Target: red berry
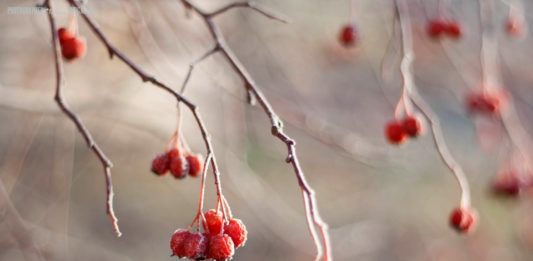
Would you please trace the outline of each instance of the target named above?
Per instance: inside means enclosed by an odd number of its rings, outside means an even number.
[[[416,117],[412,116],[407,116],[402,123],[402,127],[404,132],[409,136],[414,138],[419,136],[422,130],[420,122]]]
[[[339,39],[340,43],[344,45],[346,47],[350,47],[356,44],[357,40],[357,33],[354,26],[349,24],[342,27],[339,35]]]
[[[67,40],[72,39],[76,37],[75,32],[67,28],[62,27],[58,29],[57,34],[58,32],[58,37],[60,44],[62,44]]]
[[[475,210],[463,208],[457,208],[452,211],[452,212],[450,216],[450,225],[459,232],[462,233],[469,233],[473,231],[477,223],[477,215],[475,212]]]
[[[502,96],[498,94],[488,93],[481,93],[473,92],[467,96],[467,104],[468,108],[471,113],[482,113],[490,115],[496,115],[499,111],[502,101]]]
[[[394,120],[387,123],[385,129],[385,133],[389,143],[394,144],[400,144],[405,141],[407,135],[404,130],[401,122]]]
[[[231,219],[228,224],[225,225],[224,229],[224,233],[228,235],[232,240],[236,249],[239,247],[244,246],[245,243],[247,239],[247,230],[245,226],[241,220],[239,219]]]
[[[443,19],[438,18],[430,20],[427,26],[427,32],[430,37],[434,39],[437,39],[441,37],[445,32],[447,28],[446,22]]]
[[[81,58],[85,55],[86,51],[86,43],[84,38],[77,37],[69,39],[65,39],[61,44],[61,48],[62,54],[65,59],[69,61],[76,59]]]
[[[170,245],[173,254],[181,258],[181,257],[185,257],[184,247],[186,242],[191,234],[188,230],[182,229],[177,229],[173,234],[171,238]]]
[[[153,173],[160,176],[166,174],[169,168],[168,162],[169,163],[168,159],[167,154],[162,154],[157,156],[153,159],[151,169]]]
[[[189,168],[189,175],[193,177],[195,177],[201,174],[203,170],[203,157],[199,154],[195,155],[191,154],[188,154],[186,158]]]
[[[508,35],[515,37],[519,37],[523,35],[525,31],[525,27],[524,23],[520,20],[516,18],[512,17],[511,17],[507,19],[505,26],[506,31]]]
[[[513,173],[506,173],[496,179],[493,184],[492,189],[493,187],[493,192],[499,195],[512,197],[516,197],[520,193],[521,187],[521,183],[518,177]]]
[[[169,169],[171,173],[175,178],[180,179],[185,178],[187,173],[188,173],[188,165],[186,160],[180,153],[177,149],[173,149],[169,151],[168,150],[167,155],[169,163]]]
[[[450,37],[454,39],[457,39],[461,37],[463,32],[461,27],[458,22],[453,21],[451,21],[447,23],[445,30],[446,34]]]
[[[214,209],[209,209],[211,210],[206,211],[204,215],[206,220],[206,224],[210,235],[220,234],[222,231],[224,223],[224,220],[221,212]]]
[[[228,235],[224,234],[219,234],[211,237],[209,241],[209,244],[207,257],[218,261],[231,259],[234,254],[234,245],[232,239]]]
[[[199,260],[204,260],[206,257],[208,244],[208,240],[207,236],[201,233],[192,233],[185,241],[183,246],[183,250],[184,256],[190,259]]]

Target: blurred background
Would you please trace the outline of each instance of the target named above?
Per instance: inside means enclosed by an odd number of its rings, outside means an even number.
[[[437,16],[438,1],[409,1],[415,39],[415,80],[421,93],[438,115],[450,150],[465,170],[472,186],[473,204],[481,214],[478,230],[470,236],[459,235],[448,226],[448,214],[459,203],[459,188],[437,154],[429,133],[400,147],[390,146],[383,137],[383,125],[393,117],[394,104],[400,96],[401,79],[398,73],[398,38],[386,58],[387,80],[382,82],[379,69],[394,25],[391,0],[358,0],[350,7],[350,1],[290,0],[265,0],[260,3],[287,16],[292,23],[285,25],[244,9],[237,9],[216,18],[230,45],[285,122],[287,133],[295,138],[303,169],[316,193],[321,215],[329,224],[335,260],[533,260],[533,202],[530,194],[515,200],[495,198],[489,191],[490,182],[510,154],[509,143],[497,120],[471,120],[463,105],[464,94],[479,85],[480,24],[477,1],[450,1],[450,16],[461,22],[466,34],[458,41],[431,42],[425,34],[426,19]],[[144,83],[121,62],[109,59],[106,50],[81,20],[79,33],[88,39],[87,57],[65,65],[65,95],[114,164],[115,209],[124,236],[116,239],[105,211],[105,185],[101,165],[72,124],[53,101],[55,82],[48,21],[45,14],[8,14],[8,7],[32,7],[38,1],[0,0],[0,216],[0,260],[170,260],[169,237],[177,227],[186,227],[194,218],[201,180],[193,178],[176,180],[169,176],[157,177],[150,172],[151,159],[165,147],[177,124],[175,100],[160,89]],[[215,152],[222,169],[222,185],[234,215],[244,221],[250,234],[246,246],[237,250],[234,260],[312,260],[316,252],[306,226],[302,197],[290,164],[285,164],[286,146],[270,135],[269,120],[258,106],[248,106],[242,81],[220,55],[212,56],[196,67],[185,95],[199,106],[213,139]],[[198,17],[187,18],[184,7],[176,0],[138,1],[117,0],[105,1],[87,1],[87,11],[96,19],[111,41],[144,69],[178,90],[190,63],[213,45],[210,35]],[[531,38],[509,39],[502,28],[509,8],[494,0],[496,28],[503,81],[513,97],[525,130],[533,129],[533,77],[529,63],[533,55]],[[204,145],[191,113],[184,109],[183,130],[187,141],[194,151],[205,155]],[[337,42],[340,28],[350,21],[350,8],[360,38],[355,48],[346,49]],[[54,1],[58,9],[56,17],[60,27],[68,24],[69,10],[63,1]],[[216,204],[212,175],[207,176],[206,210]],[[196,5],[211,11],[229,1],[198,0]],[[533,4],[525,0],[526,19],[533,19],[527,15]]]

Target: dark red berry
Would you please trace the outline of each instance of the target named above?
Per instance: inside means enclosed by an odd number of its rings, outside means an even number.
[[[454,39],[459,39],[462,35],[463,34],[462,29],[459,23],[455,21],[451,21],[446,24],[445,31],[448,36]]]
[[[437,18],[429,21],[427,27],[427,33],[431,38],[436,39],[440,38],[446,31],[447,27],[447,24],[443,19]]]
[[[209,243],[207,257],[218,261],[231,259],[233,257],[235,249],[234,250],[234,245],[232,239],[228,235],[224,234],[220,234],[210,237]]]
[[[153,173],[160,176],[166,174],[169,169],[169,164],[168,158],[166,153],[157,156],[153,159],[151,169]]]
[[[467,97],[467,107],[471,113],[481,113],[490,115],[494,115],[498,114],[501,104],[503,100],[503,96],[498,94],[492,93],[486,93],[472,92]]]
[[[198,260],[202,260],[206,258],[208,245],[208,240],[207,236],[203,234],[198,232],[199,233],[193,233],[186,239],[184,243],[183,248],[184,257],[191,259]]]
[[[456,230],[461,233],[469,233],[474,230],[477,223],[477,215],[474,210],[465,208],[457,208],[452,211],[450,218],[450,225]]]
[[[206,224],[210,235],[221,234],[223,228],[224,222],[223,216],[221,212],[214,209],[209,209],[211,210],[206,211],[204,215],[206,220]]]
[[[177,229],[173,234],[171,238],[170,245],[172,252],[175,256],[181,257],[185,257],[185,253],[184,249],[185,243],[191,234],[188,230],[182,229]]]
[[[71,61],[75,59],[81,58],[85,55],[86,51],[86,43],[84,38],[76,37],[74,38],[64,40],[61,44],[61,51],[63,56],[65,60]]]
[[[194,154],[191,154],[187,155],[186,159],[188,163],[189,169],[189,175],[193,177],[195,177],[201,174],[203,170],[204,165],[203,167],[204,161],[203,163],[203,158],[200,154],[192,155]]]
[[[422,128],[419,120],[414,116],[407,116],[403,121],[402,123],[403,131],[409,136],[413,138],[419,136],[422,130]]]
[[[339,36],[339,40],[341,44],[347,47],[349,47],[354,46],[357,42],[357,34],[356,30],[354,26],[350,24],[349,24],[342,27]]]
[[[224,233],[228,235],[232,240],[234,244],[235,249],[244,245],[247,239],[247,230],[245,226],[241,220],[239,219],[231,219],[228,224],[225,225],[224,229]]]
[[[515,197],[520,193],[521,187],[521,183],[518,177],[513,173],[506,173],[496,178],[496,179],[493,184],[492,188],[494,193],[498,195],[504,196]]]
[[[75,32],[67,28],[61,27],[62,28],[58,29],[58,37],[60,44],[62,44],[67,40],[72,39],[76,37]]]
[[[168,150],[167,155],[169,163],[169,169],[171,173],[175,178],[180,179],[185,178],[187,173],[188,173],[188,166],[187,161],[180,153],[177,149],[173,149],[169,151]]]
[[[385,129],[385,133],[386,137],[391,144],[400,144],[406,140],[407,134],[404,130],[402,123],[396,120],[394,120],[387,123]]]

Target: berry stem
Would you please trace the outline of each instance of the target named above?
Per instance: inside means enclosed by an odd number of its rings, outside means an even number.
[[[205,230],[206,226],[205,225],[205,219],[203,215],[203,209],[205,190],[205,186],[208,168],[209,164],[212,159],[212,153],[208,154],[205,160],[204,165],[205,166],[203,170],[200,185],[200,193],[197,213],[191,225],[197,222],[197,229],[199,229],[200,225],[200,220],[199,220],[201,217],[202,224]]]

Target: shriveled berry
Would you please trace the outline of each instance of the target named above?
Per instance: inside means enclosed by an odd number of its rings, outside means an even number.
[[[474,209],[461,208],[457,208],[452,211],[450,218],[450,225],[456,230],[461,233],[469,233],[474,230],[477,223],[477,215]]]
[[[346,47],[350,47],[355,45],[357,41],[357,32],[354,26],[350,24],[348,24],[342,27],[339,35],[339,39],[340,43]]]
[[[189,168],[189,175],[193,177],[195,177],[201,174],[203,170],[204,165],[203,167],[204,162],[203,161],[203,157],[199,154],[193,155],[195,154],[188,154],[186,158]]]
[[[60,27],[57,32],[58,34],[58,38],[60,43],[62,44],[67,40],[75,38],[76,36],[74,31],[70,29],[64,27]]]
[[[396,120],[395,120],[388,122],[385,127],[385,133],[386,137],[391,144],[400,144],[405,141],[405,140],[407,136],[406,132],[404,130],[402,123]]]
[[[153,173],[160,176],[165,174],[168,172],[169,168],[169,164],[168,158],[166,153],[157,156],[153,159],[151,169]]]
[[[221,212],[214,209],[209,209],[211,210],[206,211],[204,215],[206,220],[206,224],[209,232],[209,234],[215,235],[216,234],[220,234],[222,231],[224,223],[224,220]]]
[[[228,224],[225,225],[224,229],[224,233],[228,235],[232,240],[234,244],[235,249],[244,245],[247,239],[247,230],[243,222],[239,219],[231,219]]]
[[[174,149],[167,152],[167,155],[169,163],[169,169],[171,173],[175,178],[180,179],[185,178],[187,173],[188,173],[188,167],[187,160],[181,155],[177,149]]]
[[[219,234],[211,237],[209,241],[208,251],[207,257],[218,261],[231,259],[234,254],[235,248],[234,250],[234,245],[232,239],[228,235],[224,234]]]
[[[202,260],[206,258],[208,245],[208,240],[207,236],[203,234],[198,232],[199,233],[193,233],[186,239],[184,243],[183,248],[184,257],[191,259],[198,260]]]
[[[72,60],[81,58],[85,55],[86,51],[86,43],[84,38],[78,37],[73,38],[64,40],[61,44],[61,51],[64,59],[68,61],[72,61]]]
[[[422,130],[422,128],[419,120],[414,116],[407,116],[403,121],[402,123],[403,131],[409,136],[413,138],[419,136]]]
[[[463,34],[462,29],[459,23],[455,21],[451,21],[446,24],[445,31],[448,36],[454,39],[459,39],[462,35]]]
[[[171,238],[170,245],[173,255],[180,257],[186,257],[184,249],[185,243],[188,239],[191,234],[188,230],[184,229],[177,229],[173,234]]]
[[[438,39],[446,32],[447,28],[447,24],[443,19],[439,18],[436,18],[429,21],[427,27],[427,34],[433,39]]]

